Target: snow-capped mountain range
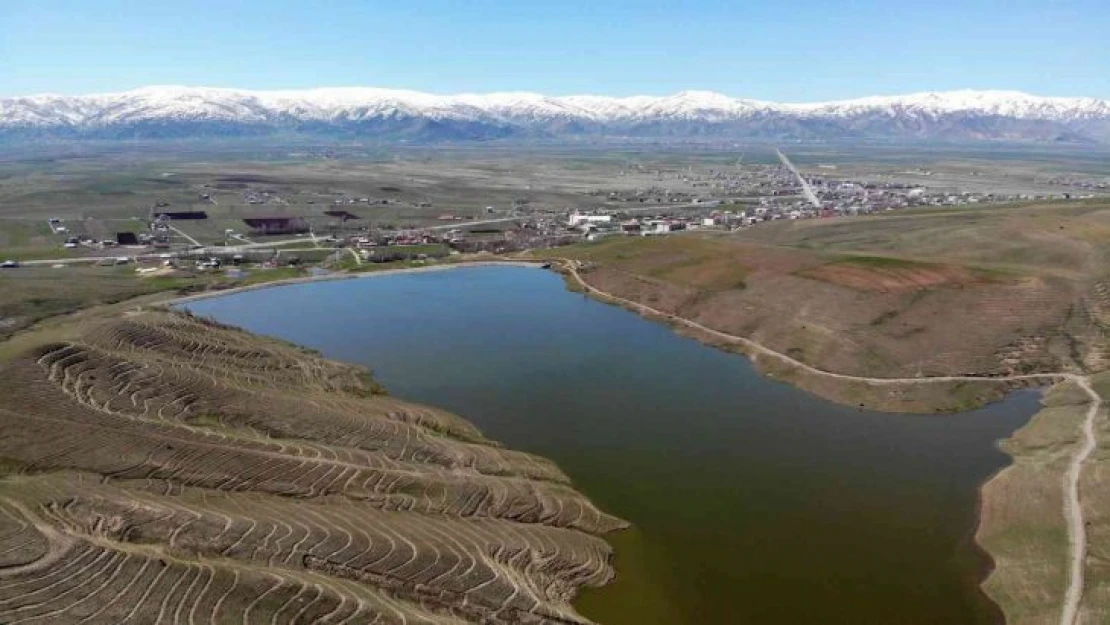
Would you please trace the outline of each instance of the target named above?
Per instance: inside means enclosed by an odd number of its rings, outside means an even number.
[[[1110,141],[1110,101],[1092,98],[1041,97],[1013,91],[949,91],[804,104],[790,104],[735,98],[711,92],[687,91],[668,96],[605,97],[588,95],[555,97],[523,92],[447,95],[374,88],[329,88],[292,91],[252,91],[235,89],[159,86],[118,93],[81,96],[40,95],[0,99],[0,139],[89,138],[172,138],[257,136],[291,134],[375,139],[472,140],[503,138],[554,138],[580,136],[639,138],[706,139],[718,138],[919,140]]]

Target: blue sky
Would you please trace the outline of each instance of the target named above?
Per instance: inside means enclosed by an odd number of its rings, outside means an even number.
[[[555,95],[594,93],[611,95],[664,94],[687,89],[713,90],[735,96],[787,101],[808,101],[957,88],[1017,89],[1039,94],[1110,97],[1110,7],[1107,0],[937,0],[922,2],[862,0],[688,0],[677,2],[614,0],[388,0],[0,0],[0,97],[48,92],[70,94],[125,90],[151,84],[179,84],[267,89],[354,85],[405,88],[442,93],[526,90]]]

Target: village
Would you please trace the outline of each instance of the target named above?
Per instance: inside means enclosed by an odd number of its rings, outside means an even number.
[[[256,176],[223,177],[220,185],[203,185],[186,208],[160,200],[139,214],[117,219],[47,219],[49,233],[61,253],[44,252],[36,259],[0,259],[7,269],[27,264],[140,264],[206,270],[245,264],[263,268],[290,265],[356,266],[401,261],[422,262],[455,254],[490,253],[499,254],[555,247],[616,236],[664,236],[698,230],[728,232],[778,221],[870,216],[914,207],[958,207],[1052,199],[1078,199],[1103,190],[1088,180],[1056,179],[1051,182],[1068,190],[1056,194],[961,190],[940,180],[936,186],[924,184],[934,173],[924,168],[885,178],[846,175],[830,165],[816,165],[803,174],[779,151],[780,162],[707,167],[650,166],[630,163],[612,173],[612,186],[583,187],[574,206],[533,200],[523,193],[507,202],[467,208],[419,197],[404,197],[399,186],[379,185],[377,197],[261,184]],[[228,197],[215,192],[233,190],[244,209],[227,208]]]

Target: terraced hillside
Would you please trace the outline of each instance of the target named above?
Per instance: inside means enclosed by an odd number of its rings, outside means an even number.
[[[626,525],[595,508],[551,461],[496,446],[460,417],[384,396],[363,369],[324,360],[295,347],[177,313],[146,311],[90,324],[77,340],[43,344],[0,367],[0,623],[588,623],[569,604],[580,588],[604,585],[613,577],[610,548],[598,535]]]

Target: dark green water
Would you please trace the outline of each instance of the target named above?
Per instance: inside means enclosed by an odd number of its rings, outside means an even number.
[[[617,550],[618,582],[580,598],[580,611],[606,625],[755,623],[872,625],[997,623],[999,611],[977,589],[989,563],[973,546],[978,486],[1008,461],[994,444],[1025,422],[1037,409],[1037,395],[1025,391],[977,412],[943,416],[890,415],[840,407],[756,374],[745,358],[708,348],[628,312],[566,291],[559,276],[534,269],[489,267],[298,285],[243,293],[189,304],[194,312],[319,349],[329,357],[370,365],[391,394],[448,408],[474,421],[489,437],[554,459],[597,504],[635,524],[635,529],[609,537]]]

